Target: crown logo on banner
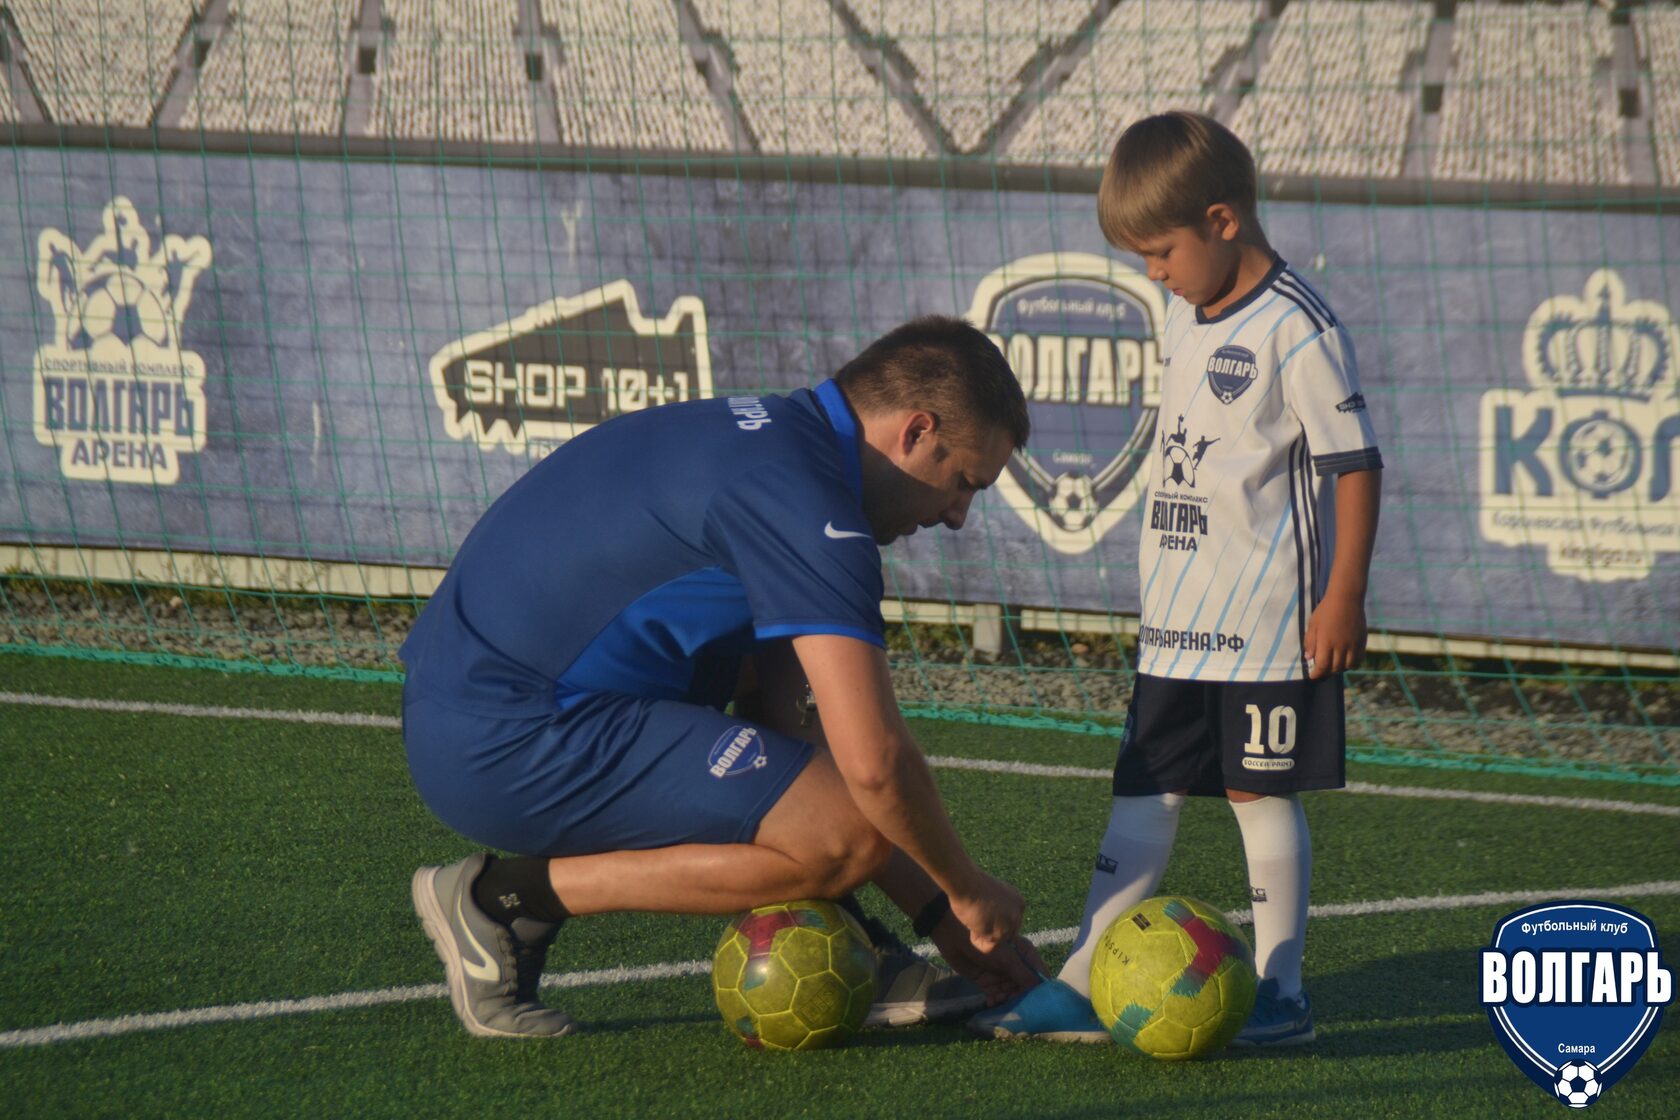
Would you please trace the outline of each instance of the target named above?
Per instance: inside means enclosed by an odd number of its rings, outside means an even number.
[[[129,348],[143,338],[161,351],[179,349],[178,329],[190,303],[196,279],[209,264],[211,253],[206,238],[166,235],[155,252],[151,236],[128,198],[115,197],[102,213],[103,232],[83,248],[63,232],[49,228],[40,234],[38,290],[54,309],[59,344],[74,352],[87,352],[108,337]]]
[[[1651,300],[1627,300],[1625,284],[1614,270],[1600,269],[1588,278],[1580,298],[1560,294],[1542,303],[1531,316],[1524,335],[1524,363],[1535,386],[1554,389],[1560,396],[1589,394],[1647,401],[1675,378],[1680,335],[1667,308]]]
[[[1660,555],[1680,551],[1680,503],[1674,502],[1680,453],[1680,332],[1668,307],[1649,299],[1629,299],[1627,285],[1615,271],[1600,268],[1588,276],[1579,296],[1562,293],[1543,300],[1529,318],[1522,340],[1522,358],[1530,387],[1500,387],[1481,394],[1480,527],[1486,539],[1514,547],[1545,546],[1547,567],[1562,576],[1589,582],[1650,579]]]

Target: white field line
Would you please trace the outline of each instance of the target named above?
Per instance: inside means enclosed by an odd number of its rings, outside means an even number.
[[[0,705],[6,704],[219,719],[245,719],[400,730],[399,718],[368,713],[340,713],[323,711],[243,708],[70,697],[0,691]],[[1617,800],[1502,793],[1350,782],[1345,787],[1346,792],[1410,798],[1472,801],[1487,804],[1504,804],[1593,810],[1676,817],[1680,817],[1680,806]],[[1109,780],[1112,775],[1109,769],[1063,766],[951,756],[930,756],[928,760],[935,767],[993,772],[1036,777]]]
[[[219,719],[248,719],[313,724],[401,729],[400,718],[367,713],[339,713],[326,711],[242,708],[59,696],[27,693],[0,692],[0,704],[42,706],[94,711],[137,713]]]
[[[0,1032],[0,1051],[192,1026],[256,1020],[446,998],[447,992],[443,984],[424,984],[295,999],[262,1001],[84,1021]],[[1668,880],[1607,887],[1603,886],[1541,891],[1506,891],[1464,895],[1419,897],[1311,906],[1309,916],[1321,919],[1518,904],[1565,898],[1633,898],[1680,895],[1680,881]],[[541,987],[564,989],[616,985],[709,974],[710,960],[690,961],[544,975]],[[1060,927],[1028,935],[1040,946],[1072,942],[1076,927]],[[1245,924],[1251,920],[1251,911],[1232,911],[1230,917]],[[927,956],[933,948],[925,943],[917,950]]]
[[[1503,793],[1442,788],[1395,786],[1362,782],[1347,782],[1344,792],[1408,798],[1460,800],[1491,804],[1503,804],[1612,811],[1625,813],[1680,817],[1680,806],[1616,800]],[[1113,772],[1107,769],[1035,764],[1010,761],[949,756],[930,756],[928,762],[935,767],[992,772],[1050,778],[1076,778],[1110,780]]]

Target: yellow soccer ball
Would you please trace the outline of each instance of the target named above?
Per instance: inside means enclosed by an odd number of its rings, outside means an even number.
[[[849,913],[830,901],[802,900],[760,907],[737,916],[725,929],[715,951],[712,975],[714,996],[726,1026],[750,1047],[780,1050],[801,1050],[844,1045],[860,1028],[875,997],[877,957],[868,937]]]
[[[1244,1026],[1253,1008],[1257,985],[1252,949],[1240,930],[1216,908],[1187,897],[1157,897],[1145,901],[1117,918],[1100,936],[1091,964],[1092,1007],[1118,1044],[1162,1061],[1197,1058],[1223,1049]]]

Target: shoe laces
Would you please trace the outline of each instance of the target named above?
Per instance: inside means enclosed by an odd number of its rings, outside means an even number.
[[[546,960],[546,946],[541,947],[524,944],[516,939],[510,939],[513,943],[513,953],[515,961],[515,996],[521,1002],[537,1002],[541,978]]]
[[[872,944],[880,957],[909,958],[920,959],[911,947],[901,940],[892,929],[879,919],[871,916],[864,919],[862,925]]]
[[[515,993],[520,1002],[538,1002],[537,995],[548,949],[557,937],[560,927],[522,918],[517,920],[510,926],[501,926],[499,933],[505,934],[507,951],[513,958],[515,966]]]
[[[1306,1016],[1308,1006],[1304,992],[1292,998],[1282,996],[1278,985],[1272,979],[1263,982],[1257,994],[1255,1017],[1264,1022],[1285,1022],[1296,1021]]]

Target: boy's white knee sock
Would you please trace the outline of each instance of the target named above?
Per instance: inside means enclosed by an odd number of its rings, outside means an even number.
[[[1261,979],[1276,979],[1281,997],[1294,998],[1302,990],[1302,970],[1311,868],[1311,844],[1304,812],[1297,796],[1270,796],[1247,802],[1230,802],[1240,828],[1246,856],[1253,906],[1256,967]]]
[[[1097,939],[1115,918],[1154,893],[1167,865],[1185,795],[1173,793],[1146,796],[1116,797],[1089,888],[1083,919],[1071,954],[1058,977],[1083,994],[1090,994],[1089,968]]]

